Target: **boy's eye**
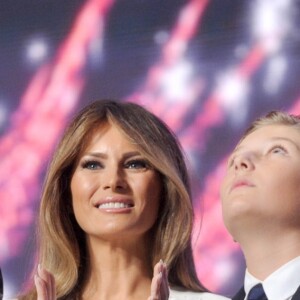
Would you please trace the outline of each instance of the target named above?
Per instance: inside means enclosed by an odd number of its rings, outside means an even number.
[[[227,161],[227,167],[228,169],[232,167],[234,165],[235,161],[235,156],[230,156],[228,160]]]
[[[85,161],[84,163],[83,161],[82,168],[87,169],[94,170],[98,169],[102,167],[101,163],[97,161]]]
[[[126,163],[125,164],[125,168],[132,169],[142,169],[149,168],[149,164],[144,160],[142,160],[136,159],[138,160],[133,160],[129,161]]]
[[[227,167],[230,168],[234,163],[234,159],[232,158],[230,158],[227,162]]]
[[[275,145],[271,148],[271,152],[274,153],[285,153],[286,151],[285,147],[284,147],[281,145]]]

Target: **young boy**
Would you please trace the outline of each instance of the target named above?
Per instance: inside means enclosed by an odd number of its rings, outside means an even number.
[[[251,299],[290,300],[300,299],[300,117],[281,112],[271,112],[265,116],[255,121],[245,133],[229,158],[227,170],[221,189],[221,193],[223,216],[225,225],[232,236],[240,245],[245,256],[247,268],[243,287],[233,299],[237,300]]]

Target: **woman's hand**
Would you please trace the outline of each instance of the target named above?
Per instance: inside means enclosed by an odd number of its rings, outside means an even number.
[[[154,273],[151,285],[151,294],[149,298],[146,300],[168,300],[169,298],[169,288],[168,281],[167,268],[165,262],[164,264],[162,260],[154,266]]]
[[[54,277],[51,273],[40,267],[40,265],[39,264],[37,273],[35,276],[34,280],[37,292],[37,300],[56,300],[56,294],[55,281]]]
[[[165,264],[161,261],[155,265],[154,270],[154,274],[151,285],[151,294],[148,300],[169,300],[169,290],[167,273],[167,269]],[[39,266],[37,274],[35,276],[35,284],[37,291],[37,300],[56,300],[56,293],[54,276],[49,272]]]

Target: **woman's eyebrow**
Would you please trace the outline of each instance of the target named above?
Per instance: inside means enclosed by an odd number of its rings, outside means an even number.
[[[82,157],[88,157],[86,156],[92,157],[105,159],[108,158],[109,155],[105,153],[96,151],[94,152],[88,152],[84,153]],[[122,157],[125,159],[135,156],[141,156],[141,153],[138,151],[130,151],[122,154]]]
[[[131,152],[127,152],[123,154],[123,158],[127,159],[128,158],[136,156],[141,156],[141,153],[138,151],[129,151]]]
[[[89,157],[102,158],[104,159],[108,157],[108,155],[104,153],[100,152],[88,152],[86,153],[85,153],[81,156],[83,157],[87,157],[87,156]]]

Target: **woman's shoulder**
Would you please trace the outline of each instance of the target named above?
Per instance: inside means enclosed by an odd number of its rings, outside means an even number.
[[[230,299],[223,296],[211,293],[203,292],[195,292],[186,290],[182,290],[174,288],[172,288],[171,287],[170,292],[169,300],[226,300]]]

